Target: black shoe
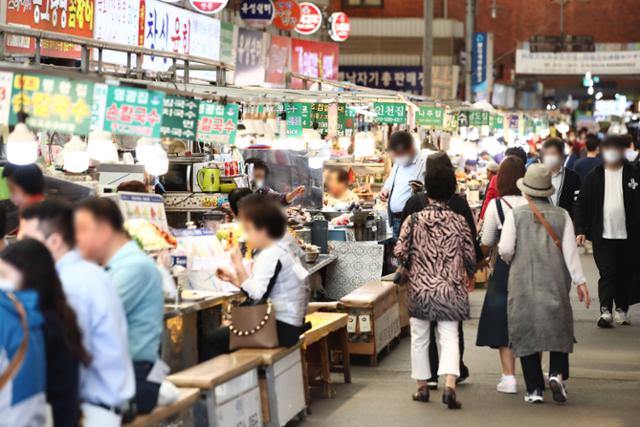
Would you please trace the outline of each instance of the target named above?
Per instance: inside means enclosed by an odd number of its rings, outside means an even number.
[[[469,371],[469,369],[465,366],[463,366],[460,370],[460,375],[456,380],[456,382],[457,384],[462,383],[468,379],[470,374]]]
[[[415,401],[424,402],[429,402],[430,398],[429,387],[425,386],[426,387],[420,387],[417,391],[417,392],[412,395],[412,399]]]
[[[445,405],[447,405],[448,409],[461,409],[462,405],[457,399],[455,390],[447,386],[442,396],[442,400]]]
[[[613,326],[613,317],[611,312],[608,308],[602,307],[601,310],[601,315],[599,319],[598,318],[597,326],[601,328],[612,328]]]

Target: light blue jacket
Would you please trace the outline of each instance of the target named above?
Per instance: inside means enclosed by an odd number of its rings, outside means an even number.
[[[46,402],[45,394],[46,384],[46,358],[44,340],[42,329],[43,319],[38,307],[38,294],[34,291],[21,291],[15,293],[17,299],[21,301],[26,311],[29,329],[29,339],[26,355],[21,366],[11,381],[0,390],[0,413],[2,417],[0,424],[15,426],[36,426],[43,425],[45,420]],[[4,291],[0,291],[0,373],[5,371],[21,344],[24,336],[20,318],[15,306]]]

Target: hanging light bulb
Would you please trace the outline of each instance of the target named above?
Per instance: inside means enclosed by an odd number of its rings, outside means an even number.
[[[145,166],[145,171],[150,175],[156,176],[160,176],[166,174],[169,166],[169,162],[167,154],[165,150],[158,144],[151,146],[146,156],[144,164]]]
[[[6,147],[7,160],[11,163],[18,165],[26,165],[36,162],[38,154],[38,143],[35,136],[24,123],[18,123],[8,137]]]
[[[72,173],[81,173],[86,171],[89,167],[89,154],[87,150],[87,145],[77,136],[73,136],[69,142],[64,145],[63,154],[64,164],[63,169]]]
[[[152,138],[143,137],[138,140],[136,148],[136,156],[137,162],[142,164],[146,164],[146,159],[148,155],[152,152],[153,148],[157,144]]]
[[[88,152],[90,159],[103,163],[111,161],[113,158],[113,150],[112,133],[105,131],[94,131],[89,134],[88,143]]]

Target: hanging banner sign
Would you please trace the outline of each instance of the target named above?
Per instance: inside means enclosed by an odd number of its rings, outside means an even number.
[[[95,0],[95,16],[93,37],[97,40],[122,44],[130,46],[138,46],[138,29],[140,17],[140,6],[138,0],[132,0],[125,2],[121,0]],[[107,50],[103,50],[102,55],[103,62],[111,64],[123,65],[127,65],[127,54],[123,52],[118,52]],[[98,50],[94,49],[93,54],[93,58],[98,59]]]
[[[13,73],[9,72],[0,72],[0,125],[9,125],[9,118],[11,110],[11,105],[13,78]]]
[[[108,86],[106,101],[106,108],[104,124],[104,130],[118,134],[154,138],[160,138],[164,93],[157,91],[151,91],[130,87]]]
[[[217,13],[223,10],[228,4],[228,0],[188,0],[192,8],[201,13],[209,15]]]
[[[474,95],[474,100],[488,100],[490,90],[492,83],[493,56],[492,39],[491,35],[486,32],[476,32],[473,36],[473,40],[471,62],[471,67],[472,73],[471,77],[472,91]]]
[[[287,130],[286,137],[289,138],[301,138],[303,134],[303,103],[288,103],[283,105],[286,113]]]
[[[237,49],[235,67],[235,84],[239,86],[244,85],[259,85],[264,83],[265,75],[265,53],[262,32],[255,31],[240,27],[238,28]]]
[[[324,133],[328,131],[329,127],[329,108],[330,104],[322,103],[312,103],[310,109],[309,120],[310,124],[307,128],[313,128],[316,123],[318,125],[317,129],[320,133]]]
[[[295,27],[295,31],[303,35],[311,35],[318,31],[322,25],[322,12],[319,7],[312,3],[304,2],[300,4],[301,16],[299,21]]]
[[[347,14],[343,12],[334,12],[330,17],[328,21],[329,30],[329,34],[332,40],[338,42],[342,42],[346,41],[349,37],[351,29],[350,22],[349,18]]]
[[[491,115],[491,127],[494,129],[503,129],[504,127],[504,118],[502,114],[493,114],[495,115]]]
[[[240,17],[250,27],[261,29],[266,27],[272,22],[275,15],[275,11],[274,6],[271,0],[242,0],[240,7]]]
[[[482,118],[481,120],[482,126],[489,126],[491,123],[491,113],[486,111],[485,111],[483,112],[482,113]]]
[[[526,49],[516,49],[515,74],[568,75],[583,75],[588,72],[594,75],[604,74],[609,75],[640,74],[640,50],[613,51],[577,52],[533,53]]]
[[[289,69],[289,60],[291,52],[291,39],[283,36],[271,35],[269,48],[267,52],[266,67],[266,75],[265,82],[271,85],[284,87],[286,80],[286,74]]]
[[[472,110],[474,111],[469,111],[468,114],[469,126],[471,126],[478,127],[483,125],[483,118],[484,112],[482,111],[478,111]]]
[[[147,48],[201,57],[218,61],[220,53],[220,20],[200,14],[156,0],[146,0],[140,3],[139,45]],[[152,56],[144,56],[144,68],[153,71],[166,71],[174,64],[169,59]],[[208,79],[215,79],[215,71],[193,71],[190,76]]]
[[[357,115],[355,109],[343,103],[339,103],[338,105],[337,136],[352,136],[353,132],[356,127],[356,121]]]
[[[278,28],[285,31],[290,31],[294,29],[300,20],[302,12],[296,0],[274,0],[275,16],[273,22],[274,25]]]
[[[12,25],[76,36],[92,38],[94,21],[94,0],[79,0],[71,1],[49,0],[6,0],[6,23]],[[41,56],[75,59],[80,59],[81,47],[73,44],[42,39]],[[6,42],[7,52],[13,53],[35,54],[35,39],[21,36],[7,35]]]
[[[293,38],[291,41],[292,46],[291,65],[291,72],[311,77],[329,80],[337,80],[338,76],[339,44],[329,42],[318,42]],[[292,88],[297,89],[303,88],[303,82],[299,79],[292,79]]]
[[[390,124],[405,124],[407,120],[406,113],[406,104],[401,103],[374,102],[374,110],[378,116],[374,118],[375,123]]]
[[[18,113],[22,111],[28,114],[26,123],[30,128],[62,132],[77,135],[88,135],[90,126],[93,91],[93,82],[79,80],[71,80],[64,78],[40,75],[26,75],[18,74],[13,77],[11,101],[12,106],[9,123],[15,125],[18,121]]]
[[[418,111],[415,112],[415,124],[419,126],[428,126],[436,128],[442,128],[444,124],[444,108],[435,106],[420,106]]]
[[[219,60],[222,62],[231,64],[233,61],[233,51],[234,25],[230,23],[226,22],[221,22],[220,41],[220,51]]]
[[[210,144],[213,143],[234,144],[237,130],[237,124],[239,108],[237,104],[230,104],[224,105],[217,103],[206,101],[201,101],[199,107],[199,115],[198,120],[196,141]]]
[[[174,138],[186,140],[193,140],[196,136],[199,105],[199,101],[194,99],[177,96],[165,96],[163,102],[163,108],[161,130],[161,136],[164,138]]]

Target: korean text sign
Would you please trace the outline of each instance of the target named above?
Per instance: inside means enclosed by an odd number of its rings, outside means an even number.
[[[155,138],[161,137],[161,124],[163,107],[164,93],[129,87],[109,86],[106,99],[106,110],[104,124],[104,130],[110,131],[116,134]]]
[[[183,139],[186,140],[191,140],[195,139],[197,127],[198,112],[199,106],[199,101],[194,99],[177,96],[165,96],[163,103],[163,108],[161,134],[162,137]]]
[[[95,0],[94,39],[99,40],[133,46],[138,46],[138,30],[140,18],[140,4],[139,0]],[[127,65],[127,53],[103,50],[103,62],[120,65]],[[98,53],[95,49],[93,58],[97,58]]]
[[[294,38],[292,40],[292,49],[291,72],[311,77],[329,80],[336,80],[338,76],[339,44],[330,42],[319,42]],[[303,83],[298,79],[292,79],[292,88],[303,88]]]
[[[442,128],[444,121],[444,110],[442,107],[432,106],[420,106],[419,110],[415,114],[415,121],[416,125],[425,126],[429,126],[437,128]]]
[[[255,31],[240,27],[238,29],[237,46],[237,50],[235,66],[235,85],[259,85],[265,82],[265,52],[262,32]]]
[[[94,14],[94,0],[6,0],[6,23],[41,30],[91,38],[93,34]],[[41,55],[46,56],[79,59],[81,53],[80,46],[67,43],[47,40],[42,40],[42,46]],[[23,53],[32,54],[35,50],[35,39],[18,36],[9,36],[6,43],[7,51],[14,53]]]
[[[389,124],[402,124],[406,123],[406,104],[400,103],[396,103],[374,102],[374,110],[377,115],[374,121],[378,123]]]
[[[18,123],[17,115],[21,110],[28,114],[27,125],[32,128],[63,132],[76,135],[87,135],[89,131],[93,93],[93,82],[40,75],[31,75],[15,74],[13,80],[11,103],[10,124]]]
[[[197,141],[205,143],[215,143],[234,144],[235,140],[239,108],[237,104],[227,104],[225,105],[208,101],[201,101],[199,107],[199,114],[197,128]]]
[[[277,86],[284,86],[286,81],[286,74],[289,67],[289,61],[291,49],[291,39],[283,36],[271,35],[269,48],[267,53],[266,74],[265,82]]]

